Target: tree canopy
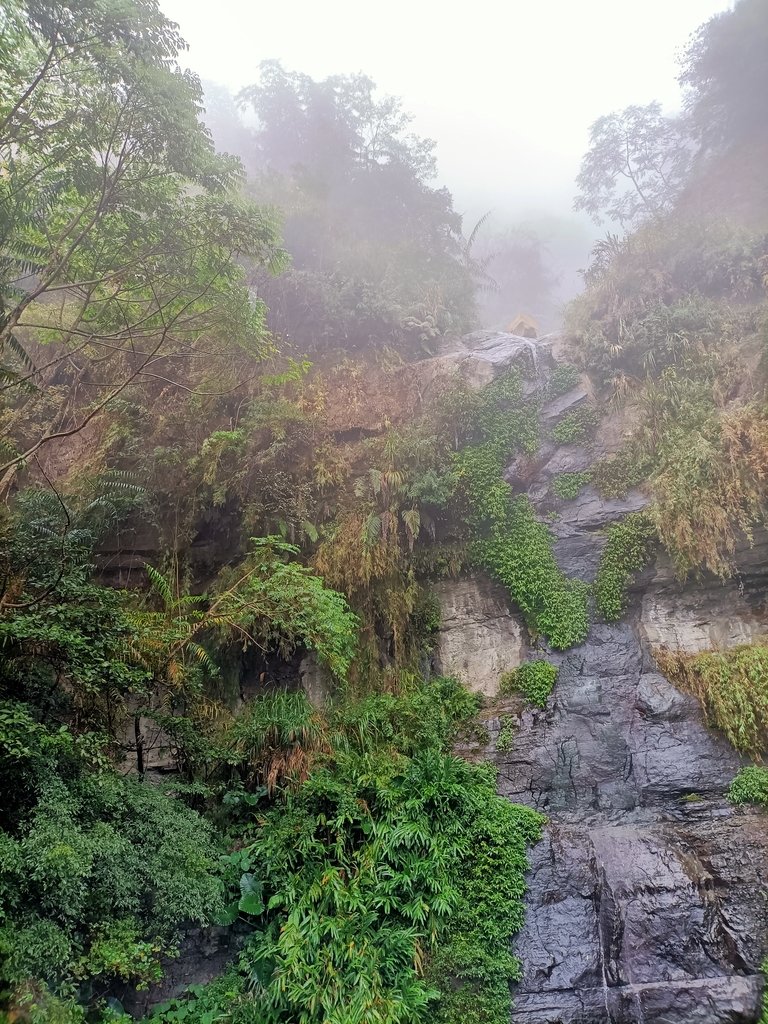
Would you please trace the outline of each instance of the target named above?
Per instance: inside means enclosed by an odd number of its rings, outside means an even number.
[[[270,61],[261,65],[258,82],[239,93],[238,102],[252,113],[257,123],[243,157],[252,182],[250,190],[259,201],[276,205],[284,211],[284,239],[293,259],[291,270],[274,281],[259,270],[251,277],[270,309],[270,326],[303,352],[333,349],[360,351],[390,348],[416,354],[444,333],[461,331],[471,323],[473,282],[462,260],[461,219],[453,209],[449,192],[430,184],[435,172],[434,143],[409,132],[410,119],[397,99],[377,96],[374,82],[365,75],[333,76],[320,82]]]
[[[181,42],[176,29],[150,0],[122,0],[114,3],[13,3],[3,14],[4,59],[0,64],[0,344],[3,396],[16,404],[3,420],[0,473],[28,459],[52,439],[76,432],[128,386],[160,380],[188,383],[203,348],[209,366],[226,348],[239,347],[259,359],[268,351],[263,302],[251,299],[238,260],[277,269],[283,258],[271,217],[233,192],[242,172],[236,160],[217,156],[200,118],[201,89],[195,77],[177,66]],[[86,397],[75,416],[46,410],[47,391],[66,380],[77,398]]]

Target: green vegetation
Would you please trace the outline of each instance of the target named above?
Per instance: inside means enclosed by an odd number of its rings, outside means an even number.
[[[506,497],[506,505],[489,509],[490,537],[476,543],[477,560],[507,588],[514,601],[525,615],[530,628],[546,637],[553,647],[563,649],[579,644],[586,638],[589,627],[587,604],[587,586],[579,581],[568,579],[561,571],[553,554],[551,537],[546,527],[539,522],[527,497],[520,496],[510,500],[509,486],[501,482],[498,490]]]
[[[763,998],[761,1015],[758,1024],[768,1024],[768,994],[764,993]],[[768,980],[768,960],[764,960],[761,966],[761,971],[764,977]]]
[[[547,380],[546,389],[548,397],[556,397],[569,391],[575,387],[581,379],[581,375],[578,369],[570,363],[558,363],[550,373]]]
[[[203,124],[200,82],[178,63],[185,44],[153,0],[7,2],[0,16],[0,776],[0,1002],[9,1020],[33,1024],[127,1024],[113,991],[156,984],[190,926],[236,928],[240,955],[223,975],[158,1009],[156,1024],[413,1024],[507,1024],[517,963],[509,943],[522,924],[526,847],[537,840],[544,819],[497,796],[493,770],[455,757],[454,744],[470,730],[479,703],[453,680],[423,677],[441,620],[433,582],[481,569],[503,585],[535,638],[565,650],[588,637],[590,588],[560,571],[549,530],[511,479],[526,476],[539,446],[539,404],[572,390],[586,374],[597,397],[560,417],[549,439],[588,446],[604,409],[620,451],[552,482],[553,496],[573,500],[588,483],[608,497],[643,486],[649,508],[611,526],[592,594],[606,621],[624,614],[627,587],[660,541],[681,574],[735,572],[739,548],[764,521],[768,449],[766,369],[768,202],[748,176],[720,203],[717,184],[766,161],[742,156],[765,141],[765,18],[759,0],[744,0],[700,31],[684,59],[688,115],[671,123],[654,103],[600,118],[579,181],[581,207],[634,229],[599,243],[568,324],[572,357],[539,385],[514,370],[475,390],[457,376],[422,376],[412,361],[474,325],[475,287],[490,285],[489,259],[474,248],[482,219],[466,240],[448,191],[433,186],[434,145],[409,133],[407,114],[362,74],[317,81],[268,61],[238,100],[249,109],[249,129],[229,110],[236,158],[219,155]],[[692,694],[738,749],[760,757],[768,724],[768,648],[759,645],[690,657],[658,652],[660,667]],[[556,666],[536,659],[504,677],[501,686],[544,708],[557,678]],[[536,302],[551,288],[537,245],[508,236],[496,262],[509,278],[523,254]],[[732,800],[766,803],[764,769],[754,766],[733,780]],[[513,747],[517,720],[503,716],[496,748]],[[740,55],[738,81],[728,71],[733,51]]]
[[[500,720],[500,727],[496,742],[496,749],[502,752],[506,752],[513,748],[517,728],[517,724],[513,715],[503,715]]]
[[[652,467],[651,459],[642,460],[632,448],[623,448],[618,452],[600,459],[590,467],[590,481],[602,497],[612,498],[625,496],[628,490],[641,484],[647,477]]]
[[[500,681],[500,691],[503,696],[515,692],[522,693],[525,698],[537,707],[544,708],[553,689],[558,675],[558,670],[556,666],[544,660],[534,660],[524,663],[515,670],[502,674]]]
[[[750,765],[739,770],[728,791],[728,797],[734,804],[742,804],[747,803],[762,806],[768,806],[768,769],[758,765]]]
[[[461,333],[471,325],[474,311],[474,283],[481,269],[471,258],[449,192],[430,184],[435,175],[434,143],[411,134],[409,117],[395,98],[377,96],[374,82],[364,74],[337,75],[319,81],[297,71],[289,71],[273,60],[261,63],[258,80],[237,97],[257,127],[241,125],[236,143],[249,176],[248,190],[258,201],[284,210],[284,230],[292,255],[292,267],[276,278],[261,270],[256,277],[258,291],[268,305],[273,329],[303,352],[367,352],[380,358],[397,351],[407,357],[432,352],[437,341],[448,333]]]
[[[6,700],[0,703],[0,770],[8,790],[0,823],[0,896],[3,908],[0,936],[3,987],[22,987],[32,978],[44,978],[51,989],[62,995],[74,994],[82,984],[116,977],[145,985],[163,976],[159,957],[173,952],[182,926],[210,921],[224,909],[224,885],[218,864],[221,849],[208,822],[178,801],[170,800],[155,788],[116,774],[105,755],[103,738],[90,732],[75,736],[66,727],[50,728],[34,720],[26,704]]]
[[[505,1021],[510,1009],[509,980],[517,974],[517,961],[507,952],[511,936],[521,927],[526,845],[538,838],[542,816],[495,796],[495,778],[488,766],[472,766],[446,752],[452,738],[476,707],[475,700],[450,679],[406,685],[399,697],[380,694],[332,708],[326,727],[329,747],[300,787],[288,790],[253,823],[245,823],[238,849],[228,859],[256,896],[246,911],[256,927],[243,952],[236,973],[159,1012],[160,1021],[178,1021],[182,1007],[188,1010],[185,1020],[203,1021],[207,1012],[260,1013],[259,1020],[358,1021],[376,1009],[384,1022],[429,1019],[457,1022],[468,1006],[476,1006],[474,1020]]]
[[[711,652],[694,655],[675,654],[665,651],[655,652],[661,669],[679,686],[699,699],[710,724],[721,730],[736,749],[747,754],[759,755],[765,751],[768,722],[768,647],[756,644],[719,652]],[[745,785],[754,779],[750,776]]]
[[[533,630],[546,636],[553,646],[564,649],[582,641],[587,634],[588,622],[585,586],[562,575],[552,551],[552,542],[547,528],[539,522],[526,496],[513,496],[511,487],[502,479],[505,466],[513,451],[533,452],[537,439],[535,409],[523,404],[521,383],[518,374],[511,373],[481,391],[479,408],[474,412],[478,443],[463,448],[456,457],[461,492],[469,508],[472,523],[480,538],[473,543],[475,561],[503,583]]]
[[[591,481],[592,475],[590,470],[584,471],[559,474],[555,479],[552,486],[552,491],[555,496],[564,500],[571,500],[576,498],[581,492]]]
[[[629,514],[624,520],[608,527],[606,544],[601,556],[600,564],[594,585],[594,591],[597,608],[607,622],[618,621],[624,613],[626,605],[626,590],[634,574],[646,566],[650,558],[656,534],[653,523],[645,511]]]
[[[596,410],[592,406],[584,405],[562,417],[551,431],[551,438],[560,444],[587,444],[597,424],[598,418]]]

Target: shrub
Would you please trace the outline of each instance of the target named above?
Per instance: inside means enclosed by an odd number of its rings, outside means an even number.
[[[332,747],[300,788],[288,791],[261,814],[229,861],[243,873],[234,895],[241,911],[243,887],[258,895],[244,910],[256,928],[242,954],[237,971],[159,1010],[157,1020],[167,1024],[181,1019],[200,1024],[224,1015],[236,1023],[251,1021],[355,1024],[374,1017],[383,1024],[411,1024],[420,1021],[506,1023],[510,1010],[509,982],[520,970],[509,949],[511,937],[522,926],[527,844],[537,841],[543,819],[538,813],[496,796],[496,776],[488,765],[472,765],[447,752],[457,732],[477,708],[477,699],[452,680],[409,681],[398,694],[374,694],[361,700],[348,699],[328,711]]]
[[[14,799],[0,816],[0,898],[5,912],[0,927],[0,949],[3,954],[2,981],[15,986],[30,978],[45,978],[55,991],[66,991],[74,982],[101,976],[117,976],[147,983],[160,977],[160,955],[172,951],[182,923],[211,921],[223,908],[223,886],[218,867],[219,850],[210,825],[192,810],[149,785],[119,776],[92,759],[98,747],[62,728],[52,730],[36,723],[24,705],[0,702],[0,772]]]
[[[552,439],[559,444],[585,444],[593,432],[598,422],[598,415],[596,410],[593,406],[583,405],[562,417],[552,430],[551,435]]]
[[[580,373],[576,367],[571,364],[565,363],[557,365],[552,371],[549,376],[546,385],[546,393],[548,396],[555,397],[565,393],[574,388],[580,381]]]
[[[533,704],[541,708],[545,707],[556,682],[558,671],[556,666],[544,660],[534,660],[522,664],[515,670],[503,674],[500,681],[500,692],[505,695],[514,692],[520,692]]]
[[[590,470],[590,481],[601,496],[607,498],[623,497],[629,489],[642,483],[653,469],[653,460],[638,453],[633,445],[628,445],[616,453],[603,458],[594,463]]]
[[[746,803],[759,805],[764,807],[768,806],[768,768],[762,766],[752,765],[740,769],[729,788],[728,795],[729,800],[737,805]]]

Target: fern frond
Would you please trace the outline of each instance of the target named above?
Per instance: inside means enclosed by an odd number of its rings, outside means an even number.
[[[166,607],[170,607],[173,603],[174,599],[171,587],[166,577],[155,568],[147,563],[145,569],[153,592],[160,597]]]
[[[204,647],[192,641],[188,641],[187,648],[200,665],[212,676],[218,674],[218,667],[207,652]]]
[[[363,542],[366,547],[372,547],[379,541],[382,531],[382,520],[380,515],[374,511],[369,514],[363,525]]]

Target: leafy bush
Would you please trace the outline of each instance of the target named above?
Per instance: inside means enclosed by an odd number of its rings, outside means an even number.
[[[502,674],[500,681],[500,692],[505,695],[514,692],[520,692],[532,703],[540,708],[544,708],[556,682],[558,671],[556,666],[543,660],[534,660],[522,664],[515,670]]]
[[[559,474],[555,479],[552,486],[552,491],[559,499],[568,500],[575,499],[580,493],[591,481],[591,471],[585,471]]]
[[[655,500],[651,510],[659,536],[671,555],[681,578],[701,565],[720,576],[727,577],[734,572],[733,558],[738,544],[743,539],[751,540],[755,525],[765,521],[765,501],[763,481],[768,470],[768,417],[761,402],[721,409],[718,398],[726,382],[721,380],[706,387],[669,373],[665,389],[675,395],[663,417],[657,413],[658,463],[651,477],[651,486]],[[685,408],[677,396],[688,395]]]
[[[115,774],[107,765],[99,766],[99,746],[87,736],[76,738],[66,728],[50,729],[36,722],[24,705],[0,702],[0,772],[11,796],[0,816],[0,898],[4,912],[0,921],[1,981],[12,988],[31,978],[45,979],[54,990],[66,994],[84,980],[100,976],[129,978],[144,984],[160,977],[159,956],[172,951],[182,924],[210,922],[223,908],[223,886],[217,863],[219,852],[211,827],[196,813],[147,784]]]
[[[257,635],[266,647],[278,647],[285,655],[300,645],[317,652],[320,662],[339,678],[345,677],[356,650],[358,619],[350,610],[343,595],[327,587],[321,579],[300,563],[280,560],[282,556],[299,554],[297,547],[272,538],[252,538],[253,552],[242,564],[220,575],[217,593],[212,600],[209,618],[242,639]]]
[[[728,795],[729,800],[737,805],[747,803],[763,806],[768,806],[768,768],[756,765],[751,765],[740,769],[729,788]]]
[[[335,1021],[350,1024],[375,1017],[384,1024],[397,1024],[427,1019],[453,1022],[466,1003],[477,1003],[486,1014],[481,1020],[502,1024],[510,1010],[509,982],[519,968],[509,951],[510,937],[522,924],[526,845],[538,839],[542,816],[496,796],[494,773],[486,766],[474,766],[446,752],[457,730],[477,707],[477,699],[451,680],[407,683],[400,694],[374,694],[360,701],[346,700],[330,711],[331,748],[300,788],[289,791],[253,825],[242,847],[232,856],[248,874],[250,888],[260,892],[249,913],[257,927],[242,954],[237,972],[159,1011],[157,1019],[167,1024],[183,1019],[202,1024],[226,1009],[234,1021],[258,1019],[266,1024]]]
[[[511,951],[511,939],[522,927],[524,919],[525,874],[527,869],[526,847],[538,841],[544,818],[532,809],[512,804],[495,795],[495,775],[486,767],[484,785],[477,774],[476,803],[474,811],[465,816],[461,826],[464,853],[456,879],[457,903],[444,935],[440,938],[426,977],[439,985],[441,996],[430,1019],[439,1024],[507,1024],[510,1018],[510,980],[519,980],[521,971],[519,960]]]
[[[597,412],[593,406],[583,405],[572,412],[568,413],[560,419],[551,432],[552,439],[559,444],[585,444],[596,427],[598,420]]]
[[[555,397],[565,393],[574,388],[579,383],[581,376],[579,370],[571,364],[565,363],[560,363],[550,373],[546,383],[546,394],[551,397]]]
[[[595,599],[599,611],[607,622],[618,621],[624,613],[626,605],[626,589],[634,573],[643,568],[650,559],[655,532],[653,524],[646,512],[637,512],[629,515],[623,520],[608,527],[606,544],[603,550],[594,586]]]

